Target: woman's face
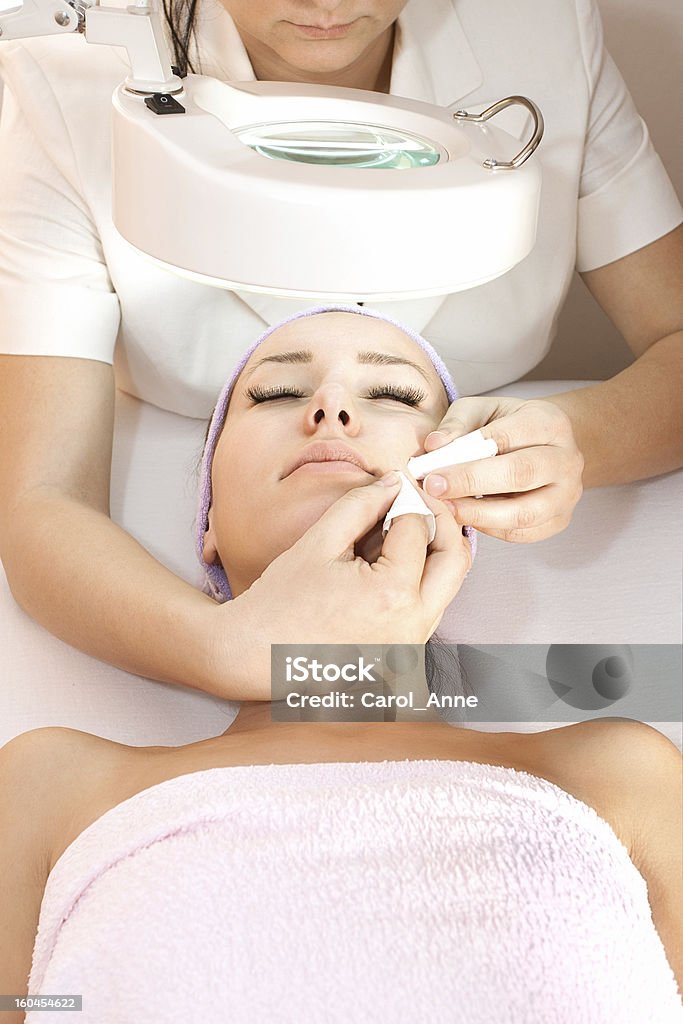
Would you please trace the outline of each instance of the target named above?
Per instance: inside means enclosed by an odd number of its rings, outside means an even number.
[[[351,67],[369,50],[392,25],[406,5],[407,0],[274,0],[221,0],[232,18],[249,53],[274,55],[293,69],[310,74],[329,74]]]
[[[444,387],[427,355],[399,329],[383,321],[354,313],[325,313],[295,320],[278,329],[251,355],[233,390],[224,427],[215,452],[212,471],[212,502],[204,549],[205,562],[221,561],[235,596],[247,589],[279,554],[290,548],[346,490],[372,482],[390,470],[404,468],[408,458],[422,451],[425,436],[437,426],[449,406]]]

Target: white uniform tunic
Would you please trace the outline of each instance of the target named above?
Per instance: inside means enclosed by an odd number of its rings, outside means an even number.
[[[670,232],[683,220],[683,210],[619,73],[603,46],[602,28],[594,0],[487,0],[410,0],[398,22],[390,93],[476,111],[509,94],[526,94],[540,105],[547,126],[538,154],[544,176],[537,244],[531,254],[515,269],[495,281],[452,296],[374,304],[424,334],[444,358],[462,394],[477,394],[519,379],[542,359],[552,343],[556,321],[574,270],[587,271],[618,259]],[[216,289],[185,280],[152,265],[119,236],[111,223],[110,96],[127,74],[125,49],[87,44],[79,34],[0,44],[0,74],[5,82],[0,141],[0,353],[86,357],[114,364],[118,387],[157,406],[192,417],[208,418],[219,390],[241,352],[268,325],[312,302]],[[233,22],[218,0],[202,3],[197,36],[202,72],[224,79],[253,80],[253,70]],[[528,115],[520,107],[500,114],[500,126],[528,139]],[[192,214],[172,209],[168,217]]]

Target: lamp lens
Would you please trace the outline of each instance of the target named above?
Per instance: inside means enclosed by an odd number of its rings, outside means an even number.
[[[262,124],[244,127],[235,131],[236,136],[246,145],[265,157],[302,163],[363,168],[407,169],[435,165],[441,158],[441,149],[431,142],[406,131],[359,123],[310,121]]]

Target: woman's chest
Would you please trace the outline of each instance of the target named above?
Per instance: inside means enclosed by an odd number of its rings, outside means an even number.
[[[411,727],[405,724],[374,728],[354,736],[335,736],[308,728],[303,736],[293,737],[282,732],[281,737],[242,735],[222,737],[178,748],[137,748],[132,758],[128,750],[118,770],[109,772],[109,781],[76,808],[64,831],[57,855],[86,828],[109,810],[140,792],[181,776],[213,769],[262,765],[367,763],[421,761],[462,762],[503,768],[549,781],[592,808],[612,826],[623,841],[622,824],[598,787],[590,783],[590,777],[565,768],[560,757],[554,757],[552,743],[538,744],[533,735],[510,733],[485,733],[449,727]]]

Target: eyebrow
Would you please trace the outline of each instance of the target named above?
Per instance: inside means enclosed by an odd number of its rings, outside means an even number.
[[[364,350],[358,352],[357,359],[358,363],[365,365],[387,366],[404,365],[411,367],[421,374],[427,383],[432,383],[426,371],[417,363],[411,360],[386,353],[375,351]],[[261,358],[246,375],[246,380],[262,365],[266,363],[289,364],[304,364],[311,363],[314,359],[312,350],[294,350]]]

